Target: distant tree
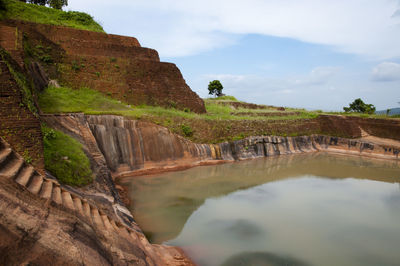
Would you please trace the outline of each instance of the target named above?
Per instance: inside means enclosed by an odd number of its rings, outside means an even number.
[[[373,114],[376,110],[375,106],[372,104],[366,104],[359,98],[357,99],[355,99],[351,104],[350,102],[349,107],[343,107],[344,111],[347,112],[353,112],[362,113]]]
[[[210,95],[221,96],[222,94],[223,87],[220,81],[219,80],[216,80],[209,82],[208,88],[209,92]]]

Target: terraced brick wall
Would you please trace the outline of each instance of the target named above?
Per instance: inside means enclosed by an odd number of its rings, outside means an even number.
[[[58,75],[50,78],[58,78],[61,84],[74,88],[87,87],[98,90],[104,93],[129,104],[140,105],[140,104],[157,105],[187,109],[199,113],[206,112],[203,100],[187,85],[179,69],[174,64],[161,62],[156,50],[142,47],[135,38],[68,28],[64,27],[32,23],[12,20],[3,22],[3,25],[16,27],[26,35],[27,39],[43,38],[43,43],[51,42],[54,47],[58,47],[63,51],[58,58],[52,51],[48,51],[52,57],[53,65],[57,65]]]
[[[10,143],[13,148],[24,157],[27,162],[32,163],[39,172],[43,172],[44,166],[43,151],[42,136],[40,123],[38,118],[33,115],[32,113],[24,103],[22,92],[4,60],[0,56],[0,134],[6,141]]]

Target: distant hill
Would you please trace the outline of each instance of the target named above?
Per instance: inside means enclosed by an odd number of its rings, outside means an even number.
[[[391,108],[390,111],[389,115],[400,115],[400,108]],[[387,111],[385,110],[379,110],[381,111],[376,111],[376,114],[386,114]]]

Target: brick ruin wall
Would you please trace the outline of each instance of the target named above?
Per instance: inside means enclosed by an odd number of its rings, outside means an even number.
[[[43,43],[52,43],[52,47],[62,51],[55,55],[53,49],[51,55],[57,58],[52,58],[59,74],[49,77],[58,79],[61,84],[77,89],[86,86],[104,93],[129,104],[138,105],[142,104],[153,105],[158,105],[183,109],[187,108],[194,112],[201,113],[206,112],[203,100],[187,85],[180,71],[175,64],[160,62],[159,56],[156,50],[142,47],[135,38],[68,28],[64,27],[10,20],[2,23],[23,31],[27,38],[40,38]]]
[[[23,97],[22,92],[4,60],[0,56],[0,130],[0,134],[12,147],[16,151],[23,156],[27,161],[32,163],[39,172],[43,173],[44,169],[43,147],[40,121],[26,106],[23,102]]]
[[[389,119],[370,118],[350,117],[348,119],[351,124],[356,124],[360,127],[370,135],[378,137],[392,139],[400,141],[400,120],[396,119],[389,120]]]

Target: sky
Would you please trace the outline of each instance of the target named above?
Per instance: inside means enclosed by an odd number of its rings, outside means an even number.
[[[200,1],[188,0],[115,0],[111,1],[99,0],[69,0],[65,10],[75,10],[89,13],[101,24],[107,33],[131,36],[136,37],[143,47],[155,48],[159,53],[161,61],[176,63],[188,85],[202,98],[208,97],[208,83],[216,78],[223,84],[225,94],[234,96],[240,100],[261,104],[333,111],[339,111],[355,99],[360,98],[366,102],[374,104],[379,111],[400,106],[400,0],[204,0]]]

